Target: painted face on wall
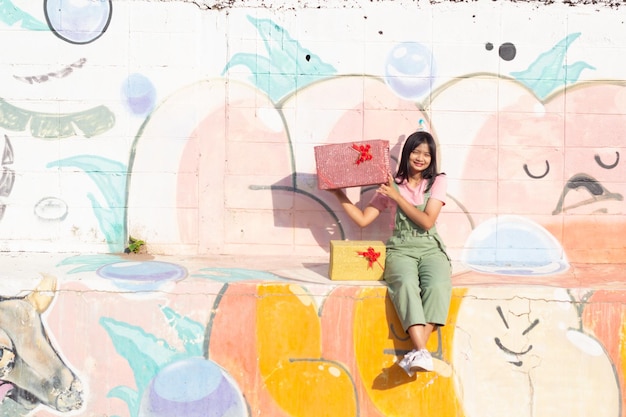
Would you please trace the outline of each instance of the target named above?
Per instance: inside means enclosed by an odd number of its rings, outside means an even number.
[[[126,123],[119,123],[120,115],[116,108],[119,98],[116,88],[118,80],[115,70],[102,77],[88,64],[86,49],[64,48],[68,44],[52,34],[60,32],[49,29],[45,19],[47,12],[41,8],[33,9],[31,4],[16,5],[14,12],[22,30],[14,33],[22,47],[7,52],[6,60],[14,65],[7,69],[5,88],[0,104],[0,150],[2,169],[0,184],[0,234],[2,251],[58,251],[121,252],[124,248],[124,221],[127,163],[127,137],[133,128]],[[88,7],[78,7],[54,1],[46,3],[51,11],[63,8],[64,28],[70,37],[76,12],[81,16],[76,22],[86,23],[88,15],[103,23],[108,23],[111,2],[99,2]],[[88,24],[75,35],[88,37],[83,40],[87,42],[100,36],[105,29],[102,24],[90,29]],[[32,57],[51,50],[57,51],[55,58],[36,65]],[[23,41],[35,33],[40,34],[34,42]]]
[[[619,415],[620,403],[619,388],[611,361],[600,343],[581,329],[579,315],[574,302],[563,289],[533,287],[512,289],[511,288],[480,288],[480,294],[469,291],[465,297],[458,314],[453,352],[453,361],[463,405],[468,417],[491,415],[505,415],[517,417],[539,415],[591,415],[614,416]],[[507,375],[507,384],[501,384],[495,375]],[[597,405],[597,398],[602,398],[602,408]]]
[[[625,167],[620,166],[620,156],[624,150],[621,133],[626,125],[626,116],[619,114],[626,100],[626,89],[616,85],[579,85],[567,90],[567,94],[556,96],[543,106],[527,97],[500,111],[499,120],[498,154],[499,166],[498,174],[499,190],[498,213],[514,213],[529,217],[549,229],[562,243],[570,260],[574,262],[604,262],[620,259],[623,251],[619,242],[626,224],[620,216],[625,210],[623,198],[626,191],[626,184],[623,180]]]
[[[445,124],[459,127],[457,134],[469,135],[468,146],[463,148],[465,161],[459,174],[463,184],[459,188],[460,199],[471,214],[476,225],[495,215],[510,215],[521,216],[546,228],[560,242],[570,262],[609,262],[624,258],[624,250],[620,241],[626,226],[620,214],[626,210],[624,199],[626,188],[620,156],[625,152],[621,135],[626,125],[626,117],[621,113],[626,100],[626,89],[622,86],[603,84],[579,84],[551,97],[545,103],[536,98],[533,93],[517,82],[494,79],[467,80],[451,86],[435,100],[434,111],[440,112],[433,117],[435,125]],[[452,107],[451,96],[475,99],[477,89],[482,90],[482,97],[472,104],[477,108],[475,120],[462,123],[455,112],[443,111]],[[439,141],[446,143],[452,136],[445,134]],[[458,109],[463,104],[453,104]]]
[[[2,250],[25,250],[24,244],[28,243],[28,250],[43,251],[73,250],[77,247],[87,250],[107,250],[107,243],[121,243],[121,235],[115,231],[124,216],[116,216],[115,211],[121,213],[122,205],[115,204],[123,194],[123,189],[99,182],[103,186],[100,190],[92,179],[110,169],[103,167],[99,175],[94,167],[107,159],[86,153],[82,155],[74,155],[86,150],[83,138],[68,139],[63,137],[44,140],[42,136],[55,133],[31,128],[30,132],[0,130],[0,153],[2,157],[2,176],[0,180],[0,234],[3,238]],[[28,115],[26,122],[33,123],[41,114],[23,109],[21,114]],[[120,168],[120,176],[115,176],[122,184],[125,177],[125,168]],[[48,122],[54,125],[55,117],[50,116]],[[108,219],[108,223],[99,223],[98,219]],[[2,117],[12,117],[4,112]],[[102,198],[111,192],[110,198]]]

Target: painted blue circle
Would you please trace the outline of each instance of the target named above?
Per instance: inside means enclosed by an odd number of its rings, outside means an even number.
[[[145,115],[151,112],[154,108],[156,100],[156,94],[155,87],[151,80],[144,75],[135,73],[128,76],[122,86],[122,93],[123,99],[132,113],[138,115]]]
[[[385,80],[388,86],[400,97],[407,99],[415,100],[426,94],[431,90],[435,72],[435,67],[431,50],[423,44],[414,42],[404,42],[398,44],[392,48],[387,57],[385,64]]]
[[[154,379],[153,388],[153,392],[162,399],[179,402],[187,402],[196,401],[207,397],[214,392],[224,378],[221,369],[212,362],[201,358],[193,358],[176,362],[162,369]]]
[[[246,404],[240,390],[234,381],[225,371],[212,361],[199,357],[191,357],[182,359],[166,366],[160,370],[143,393],[139,410],[139,417],[243,417],[248,416]]]
[[[51,30],[59,37],[71,43],[79,44],[83,44],[91,42],[100,37],[106,30],[110,22],[112,13],[112,0],[45,0],[45,4],[44,8],[47,22]]]
[[[109,279],[121,288],[136,290],[146,290],[158,288],[161,284],[182,279],[187,276],[187,272],[185,268],[172,263],[157,261],[141,261],[137,262],[125,261],[105,265],[99,268],[95,273],[104,278]]]

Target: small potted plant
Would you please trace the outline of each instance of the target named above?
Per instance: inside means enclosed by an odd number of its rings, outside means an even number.
[[[125,249],[125,253],[142,254],[144,254],[148,252],[146,252],[145,241],[144,241],[140,239],[133,238],[132,236],[129,236],[129,244],[127,248]]]

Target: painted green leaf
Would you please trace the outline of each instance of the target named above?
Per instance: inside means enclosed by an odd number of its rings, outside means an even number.
[[[192,356],[203,356],[203,348],[205,328],[203,325],[186,317],[182,316],[170,308],[162,305],[161,309],[167,319],[170,326],[177,331],[178,336],[183,342],[187,353]]]

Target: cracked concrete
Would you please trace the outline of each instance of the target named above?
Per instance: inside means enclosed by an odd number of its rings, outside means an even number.
[[[195,4],[201,9],[206,10],[225,10],[237,8],[260,8],[278,10],[284,9],[288,10],[303,9],[356,9],[365,7],[376,4],[393,3],[394,6],[403,5],[415,7],[428,4],[433,5],[449,3],[475,3],[480,0],[431,0],[427,1],[405,0],[353,0],[333,1],[311,0],[282,0],[278,1],[274,0],[155,0],[161,2],[171,2],[176,1]],[[526,3],[538,6],[546,6],[556,4],[562,4],[570,6],[586,6],[616,8],[623,6],[623,2],[616,0],[563,0],[559,1],[553,0],[496,0],[491,3]]]

